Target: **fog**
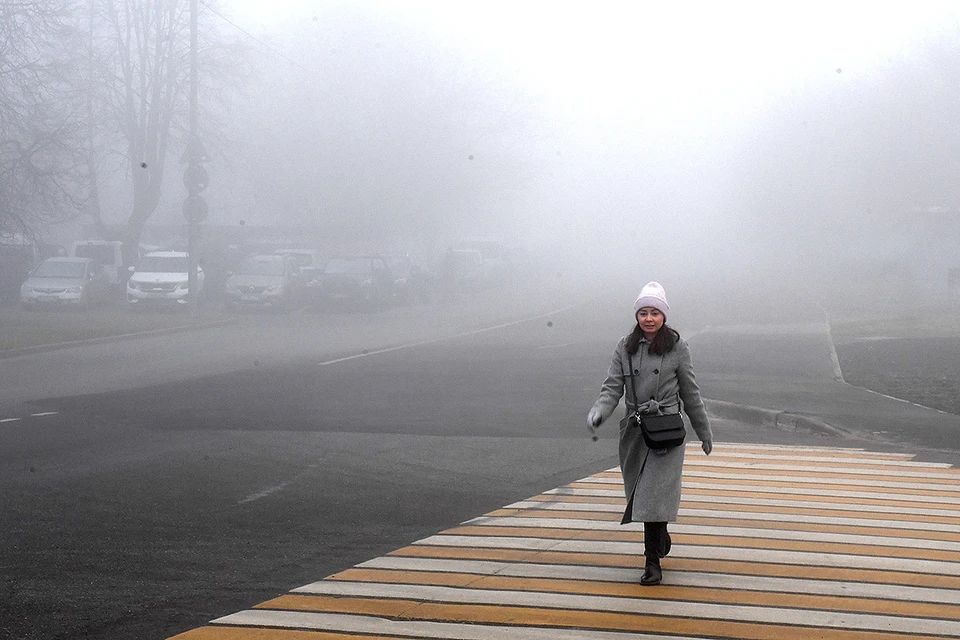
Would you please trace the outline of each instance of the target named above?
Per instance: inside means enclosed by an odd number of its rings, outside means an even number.
[[[957,118],[960,114],[958,22],[952,3],[912,3],[908,9],[849,2],[840,7],[819,3],[790,10],[758,3],[672,7],[612,2],[592,6],[495,2],[471,7],[429,2],[338,2],[225,0],[200,11],[205,36],[230,43],[230,75],[209,75],[201,92],[201,135],[209,153],[208,226],[286,229],[329,252],[408,251],[433,259],[464,238],[491,238],[532,253],[550,268],[587,283],[626,282],[634,289],[647,280],[812,291],[825,299],[855,289],[880,294],[894,279],[932,297],[946,293],[948,271],[958,265]],[[119,169],[101,180],[101,207],[106,222],[123,223],[131,209],[130,172]],[[182,224],[182,165],[169,159],[159,203],[147,225]]]
[[[905,240],[907,223],[933,225],[926,237],[957,227],[953,125],[958,114],[956,16],[947,6],[920,3],[910,13],[863,6],[838,9],[818,5],[793,12],[747,5],[691,11],[600,4],[593,13],[566,7],[491,5],[482,12],[414,2],[403,9],[382,3],[292,3],[276,17],[236,4],[232,19],[247,31],[254,50],[251,83],[237,99],[239,131],[216,194],[223,217],[306,225],[378,245],[402,244],[419,251],[435,251],[465,236],[496,237],[572,263],[569,271],[607,280],[690,279],[712,282],[804,283],[841,289],[846,276],[882,281],[893,270],[909,270],[924,247]],[[943,290],[950,256],[911,274],[926,289]]]

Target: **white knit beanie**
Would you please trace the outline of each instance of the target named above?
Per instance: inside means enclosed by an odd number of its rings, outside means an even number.
[[[667,302],[664,289],[658,282],[652,281],[644,286],[634,304],[634,316],[642,307],[652,307],[659,310],[666,317],[670,307]]]

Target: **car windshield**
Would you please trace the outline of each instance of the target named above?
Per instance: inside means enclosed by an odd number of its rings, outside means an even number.
[[[35,277],[48,278],[83,278],[85,271],[85,265],[83,262],[65,261],[45,261],[36,268],[32,275]]]
[[[325,268],[325,273],[330,274],[365,274],[373,272],[373,260],[368,258],[356,258],[352,259],[334,259],[329,261]]]
[[[270,257],[251,257],[244,260],[236,272],[242,275],[280,276],[284,275],[284,260]]]
[[[141,262],[137,270],[141,272],[162,273],[184,273],[188,271],[188,258],[185,256],[145,256]]]
[[[95,245],[78,245],[75,250],[75,255],[78,257],[92,258],[93,260],[102,264],[113,264],[115,260],[115,254],[113,245],[105,245],[97,244]]]

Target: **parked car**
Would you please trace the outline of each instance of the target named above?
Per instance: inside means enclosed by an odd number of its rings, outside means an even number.
[[[110,289],[109,280],[101,265],[89,258],[65,257],[52,257],[44,260],[32,271],[22,285],[20,291],[20,300],[23,305],[32,308],[60,306],[72,306],[84,309],[95,303],[102,303],[108,298]]]
[[[323,267],[319,252],[311,249],[283,248],[285,249],[278,249],[272,253],[284,256],[292,257],[301,269],[316,268]]]
[[[388,254],[384,256],[393,278],[393,300],[399,304],[410,304],[416,302],[424,302],[430,299],[430,295],[433,285],[431,276],[417,261],[408,254]]]
[[[132,272],[126,287],[128,305],[132,310],[148,306],[186,306],[189,301],[189,257],[186,252],[174,251],[158,251],[147,253]],[[204,279],[203,268],[197,265],[197,294],[202,296]]]
[[[351,256],[329,259],[322,272],[314,276],[306,285],[308,299],[311,303],[324,308],[338,307],[345,308],[356,308],[372,311],[389,306],[393,296],[393,278],[386,262],[382,256]]]
[[[236,270],[229,274],[225,286],[225,293],[227,308],[232,311],[244,306],[253,306],[288,311],[298,306],[301,299],[301,290],[300,269],[295,258],[288,255],[266,254],[249,256],[243,260]]]
[[[121,286],[126,275],[123,269],[123,260],[122,241],[89,240],[74,242],[70,256],[89,258],[102,265],[111,286],[115,287],[118,295],[122,291]]]

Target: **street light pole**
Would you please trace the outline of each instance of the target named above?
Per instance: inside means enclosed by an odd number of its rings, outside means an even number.
[[[189,117],[187,168],[184,173],[184,184],[189,192],[182,208],[188,224],[188,293],[191,312],[196,313],[199,299],[198,267],[197,248],[200,222],[206,217],[207,204],[199,194],[207,185],[207,174],[201,163],[200,145],[197,130],[198,76],[198,0],[190,0],[190,42]]]

